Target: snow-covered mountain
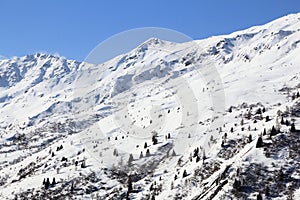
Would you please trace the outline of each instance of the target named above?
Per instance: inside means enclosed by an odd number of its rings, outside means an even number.
[[[275,199],[300,198],[300,158],[299,154],[300,106],[300,14],[292,14],[266,24],[230,34],[186,43],[174,43],[154,38],[148,40],[130,52],[98,65],[70,60],[57,56],[38,54],[16,58],[0,60],[0,172],[0,199],[186,199],[257,199],[259,195],[266,199]]]

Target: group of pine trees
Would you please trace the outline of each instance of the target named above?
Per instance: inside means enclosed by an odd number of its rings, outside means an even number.
[[[46,179],[45,177],[43,180],[43,185],[45,189],[48,189],[49,187],[53,187],[56,183],[55,177],[53,177],[52,183],[50,183],[50,179],[48,178]]]

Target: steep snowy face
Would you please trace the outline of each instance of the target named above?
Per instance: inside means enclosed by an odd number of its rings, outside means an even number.
[[[27,189],[32,189],[33,197],[41,195],[46,186],[42,180],[48,177],[57,179],[46,193],[56,198],[71,197],[80,197],[104,199],[121,199],[128,192],[129,182],[134,182],[134,192],[129,192],[132,199],[144,199],[154,195],[159,199],[183,198],[188,199],[222,199],[227,192],[234,195],[231,191],[235,176],[233,172],[250,162],[264,162],[263,151],[256,150],[255,142],[263,128],[270,128],[280,110],[293,106],[296,100],[291,101],[290,94],[299,90],[300,64],[300,14],[292,14],[261,26],[254,27],[227,35],[179,44],[152,38],[131,51],[98,65],[73,61],[57,56],[38,54],[16,58],[0,60],[0,134],[0,172],[5,175],[0,179],[0,195],[11,198],[25,196]],[[254,109],[265,108],[267,113],[256,115]],[[223,183],[224,192],[213,185],[217,182]],[[253,138],[247,143],[250,133]],[[266,114],[271,120],[265,120]],[[254,190],[249,195],[256,194]]]
[[[66,99],[68,95],[71,96],[68,92],[72,91],[72,85],[75,79],[80,63],[76,61],[67,60],[61,57],[43,54],[38,53],[38,54],[16,58],[0,60],[0,69],[1,111],[3,126],[12,123],[15,125],[29,123],[28,119],[32,118],[45,110],[55,102],[62,101]]]
[[[37,53],[38,54],[26,56],[19,58],[15,58],[8,60],[0,60],[1,70],[1,87],[10,87],[14,86],[20,82],[26,80],[31,79],[31,84],[34,86],[41,82],[45,80],[52,79],[58,80],[62,78],[71,71],[77,70],[79,63],[75,61],[69,61],[63,58],[55,56]]]

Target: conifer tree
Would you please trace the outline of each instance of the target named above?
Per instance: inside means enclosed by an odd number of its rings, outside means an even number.
[[[282,125],[285,124],[283,116],[282,115],[281,122],[280,122]]]
[[[128,166],[131,166],[134,159],[132,154],[130,154],[128,161]]]
[[[150,152],[148,148],[146,152],[146,157],[149,157],[150,156]]]
[[[188,175],[185,169],[183,173],[183,178],[187,177]]]
[[[263,140],[261,136],[260,135],[257,141],[256,148],[258,148],[263,147],[264,143],[263,144]]]
[[[264,127],[263,135],[265,136],[267,133],[266,134],[266,129]]]
[[[291,125],[290,124],[290,123],[287,119],[285,122],[286,127],[287,126]]]
[[[263,200],[261,193],[260,193],[258,194],[257,195],[257,200]]]
[[[45,189],[48,189],[50,185],[50,181],[49,178],[47,178],[45,184]]]
[[[273,136],[277,134],[277,131],[273,125],[270,133],[270,136]]]
[[[248,137],[249,143],[253,142],[252,141],[252,137],[251,133]]]
[[[262,112],[261,108],[258,108],[257,112],[256,110],[256,114],[262,114]]]
[[[85,168],[86,166],[85,159],[83,162],[82,160],[81,167],[81,168]]]
[[[140,155],[140,159],[143,158],[143,152],[141,151]]]
[[[52,185],[55,185],[56,184],[55,177],[53,177]]]
[[[129,193],[131,193],[133,189],[131,175],[128,176],[127,187],[127,193],[129,196]]]
[[[176,154],[173,148],[172,156],[176,156]]]
[[[295,124],[293,123],[292,122],[290,131],[292,132],[296,132]]]
[[[154,146],[155,145],[158,143],[156,136],[152,136],[152,140]]]

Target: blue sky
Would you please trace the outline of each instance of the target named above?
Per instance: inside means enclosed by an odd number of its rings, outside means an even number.
[[[272,20],[290,13],[300,12],[300,1],[296,0],[255,0],[247,1],[227,0],[229,1],[219,0],[209,1],[193,0],[177,1],[157,0],[145,1],[137,0],[119,1],[113,0],[107,1],[75,0],[71,1],[63,0],[40,1],[34,0],[20,1],[12,0],[2,0],[0,3],[0,54],[6,57],[21,56],[38,52],[57,53],[71,59],[82,61],[89,53],[94,48],[101,42],[114,35],[123,31],[135,28],[150,27],[159,27],[171,29],[181,32],[194,39],[200,39],[215,35],[226,34],[255,25],[263,24]]]

